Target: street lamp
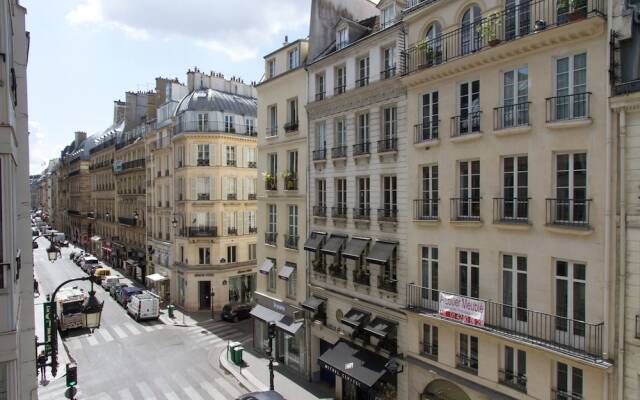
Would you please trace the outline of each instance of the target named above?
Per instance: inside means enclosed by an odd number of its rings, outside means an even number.
[[[139,218],[139,214],[137,210],[135,210],[134,213],[134,219],[137,221]]]
[[[274,359],[274,355],[273,342],[276,337],[276,324],[273,320],[268,323],[268,329],[269,347],[268,352],[269,358],[269,362],[268,369],[269,367],[270,386],[269,390],[274,391],[274,367],[273,363]]]
[[[55,245],[54,240],[54,235],[52,232],[48,235],[37,236],[32,239],[32,243],[36,243],[37,239],[41,237],[47,238],[50,242],[50,244],[46,251],[47,253],[48,260],[53,263],[58,259],[62,257],[61,251],[59,247]]]
[[[89,293],[89,297],[84,301],[83,306],[83,318],[85,327],[93,330],[100,327],[101,315],[103,304],[96,298],[95,293],[93,289],[93,281],[91,281],[92,288]]]

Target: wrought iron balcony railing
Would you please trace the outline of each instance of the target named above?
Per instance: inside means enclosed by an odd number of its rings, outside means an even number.
[[[398,208],[395,206],[391,206],[383,208],[377,210],[377,213],[378,221],[395,222],[397,221],[398,217]]]
[[[479,364],[478,362],[478,358],[470,355],[460,353],[456,355],[456,368],[464,370],[473,374],[478,374],[478,369]]]
[[[476,111],[463,115],[451,117],[451,137],[454,138],[463,136],[475,133],[480,133],[481,129],[481,111]]]
[[[327,207],[325,206],[313,206],[313,210],[312,210],[314,218],[315,217],[326,217],[326,211]]]
[[[362,206],[363,207],[359,207],[353,208],[353,219],[360,220],[370,220],[371,208]]]
[[[334,95],[339,95],[345,93],[346,89],[346,85],[339,85],[334,88]]]
[[[398,139],[394,137],[390,138],[384,139],[378,141],[377,143],[378,147],[378,153],[393,152],[398,151]]]
[[[499,369],[498,374],[499,372],[499,383],[510,387],[521,392],[526,393],[527,391],[527,379],[526,375],[503,369]]]
[[[414,144],[418,144],[427,142],[439,139],[439,119],[429,119],[426,123],[418,124],[414,126]]]
[[[249,201],[253,201],[257,200],[257,195],[254,193],[249,193],[247,198]]]
[[[255,161],[249,161],[247,164],[248,168],[257,168],[257,162]]]
[[[296,119],[296,121],[290,121],[284,124],[284,129],[285,133],[289,133],[298,131],[299,127],[299,123]]]
[[[577,393],[569,392],[555,388],[552,391],[551,396],[551,400],[583,400],[584,396],[580,393]]]
[[[378,274],[378,278],[377,287],[380,289],[388,292],[397,293],[397,280],[388,278]]]
[[[347,146],[338,146],[331,149],[332,157],[332,159],[337,159],[346,158],[347,156]]]
[[[271,245],[275,246],[277,242],[277,233],[275,232],[266,232],[265,235],[265,243]]]
[[[435,221],[439,219],[439,199],[430,199],[420,199],[414,200],[414,219],[418,221]]]
[[[529,198],[522,199],[514,198],[493,198],[493,223],[529,224]]]
[[[297,176],[293,175],[291,176],[286,176],[284,179],[285,190],[289,190],[291,191],[298,190],[298,181]]]
[[[357,143],[353,145],[353,156],[357,156],[361,155],[370,154],[370,142],[364,142],[360,143]]]
[[[238,229],[235,227],[228,227],[227,230],[227,235],[230,236],[234,236],[238,235]]]
[[[581,93],[551,97],[546,99],[546,118],[547,122],[559,122],[590,118],[590,102],[591,92],[585,92]]]
[[[339,205],[341,206],[336,206],[331,208],[332,214],[331,212],[332,218],[343,219],[347,218],[347,209],[346,205]]]
[[[298,245],[299,237],[300,236],[287,234],[286,236],[285,234],[285,242],[284,244],[286,249],[298,249]]]
[[[210,166],[210,160],[208,159],[197,159],[197,166]]]
[[[529,111],[531,102],[524,102],[516,104],[506,105],[500,107],[494,108],[494,130],[499,130],[527,126],[530,124],[529,117]]]
[[[274,175],[273,174],[270,178],[266,178],[265,181],[265,190],[270,191],[276,191],[277,189],[277,177]]]
[[[383,80],[389,79],[395,77],[396,75],[396,67],[394,66],[392,67],[391,67],[381,71],[380,74],[380,79]]]
[[[319,92],[315,94],[315,99],[316,101],[320,101],[324,99],[325,97],[325,92]]]
[[[369,76],[365,76],[358,79],[357,79],[355,83],[357,88],[359,88],[367,86],[369,83]]]
[[[185,237],[218,237],[217,230],[216,226],[194,226],[180,229],[180,236]]]
[[[481,198],[451,198],[451,221],[480,221],[480,210]]]
[[[590,228],[590,217],[591,199],[556,199],[550,198],[546,200],[546,224],[551,225],[584,228]]]
[[[235,124],[231,125],[222,121],[182,121],[177,123],[174,129],[174,136],[186,132],[195,132],[216,133],[233,134],[243,136],[247,136],[254,137],[258,135],[254,125],[248,124],[250,125]]]
[[[312,157],[313,155],[313,160],[316,161],[326,160],[326,156],[327,150],[325,149],[321,149],[317,150],[313,150]]]

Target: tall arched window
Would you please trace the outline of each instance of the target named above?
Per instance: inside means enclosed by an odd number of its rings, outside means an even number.
[[[520,36],[528,34],[530,31],[531,20],[530,15],[530,0],[505,0],[505,40],[510,40]]]
[[[474,4],[472,5],[464,12],[461,23],[461,49],[462,55],[464,55],[477,50],[480,46],[480,34],[479,30],[481,18],[481,12],[480,7]]]
[[[442,62],[443,58],[442,31],[441,25],[437,22],[434,22],[427,31],[425,39],[427,43],[427,49],[426,53],[427,59],[427,64],[438,64]]]

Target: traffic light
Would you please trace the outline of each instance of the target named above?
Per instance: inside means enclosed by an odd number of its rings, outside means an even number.
[[[272,321],[268,323],[268,336],[270,339],[274,339],[276,336],[276,326],[275,322]]]
[[[66,386],[69,387],[73,387],[77,385],[77,365],[74,363],[70,363],[66,364]]]

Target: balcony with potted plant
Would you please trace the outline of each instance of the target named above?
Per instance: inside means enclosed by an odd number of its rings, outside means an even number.
[[[287,170],[282,173],[282,177],[284,181],[285,189],[285,190],[289,191],[293,191],[298,190],[298,183],[297,176],[294,172]]]

